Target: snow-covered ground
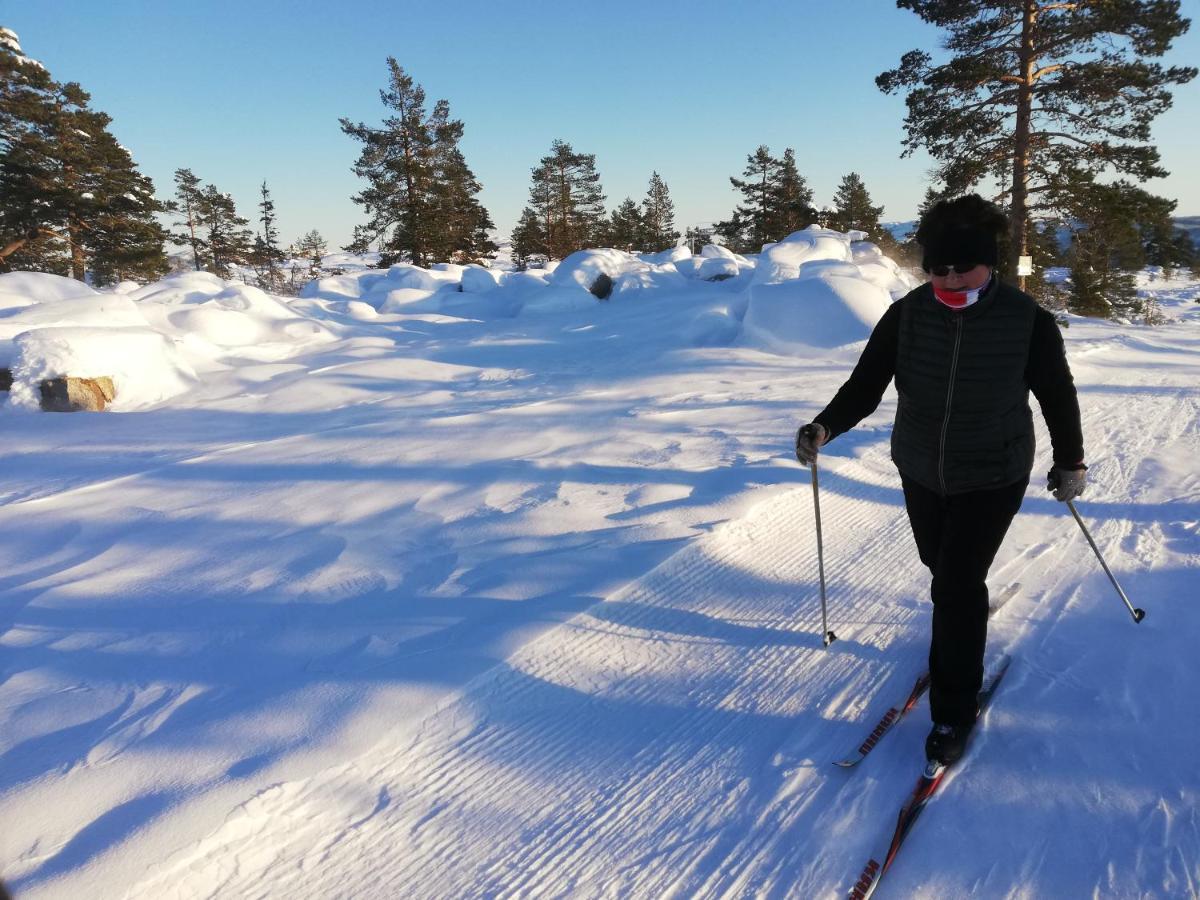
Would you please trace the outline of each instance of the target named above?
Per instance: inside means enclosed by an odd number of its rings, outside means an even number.
[[[929,608],[887,443],[896,398],[822,454],[822,506],[834,645],[822,649],[810,475],[794,462],[792,435],[841,385],[880,312],[912,282],[867,246],[832,233],[805,232],[750,259],[717,248],[637,258],[611,251],[585,254],[543,271],[394,267],[321,279],[292,301],[194,273],[101,294],[52,276],[0,275],[0,365],[13,368],[14,389],[0,416],[0,873],[19,900],[38,898],[844,897],[918,773],[927,720],[923,704],[853,772],[832,766],[909,687],[922,663]],[[1200,284],[1147,281],[1171,322],[1155,328],[1073,319],[1064,333],[1080,392],[1092,483],[1078,505],[1121,583],[1149,617],[1134,626],[1070,516],[1034,482],[993,570],[992,585],[1022,584],[992,626],[991,647],[1016,659],[965,762],[926,810],[878,897],[1190,897],[1200,890],[1200,773],[1195,764],[1200,572]],[[64,366],[118,376],[115,413],[64,415],[34,413],[37,380]],[[588,292],[603,272],[614,287],[604,302]],[[1036,475],[1050,465],[1043,429]]]

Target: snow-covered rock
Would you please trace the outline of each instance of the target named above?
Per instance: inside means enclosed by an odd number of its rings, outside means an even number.
[[[175,343],[161,333],[145,327],[50,327],[27,331],[15,338],[17,353],[13,368],[12,402],[17,408],[40,409],[39,385],[42,380],[70,376],[83,378],[112,377],[116,392],[112,410],[132,410],[162,402],[193,387],[197,381],[195,372],[183,357]]]
[[[749,343],[780,352],[794,352],[803,347],[829,348],[864,340],[892,302],[886,290],[859,277],[831,269],[809,278],[752,285],[748,293],[749,303],[743,326]]]

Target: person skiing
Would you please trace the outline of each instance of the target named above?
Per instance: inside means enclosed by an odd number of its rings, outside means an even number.
[[[895,378],[898,401],[890,451],[901,478],[904,500],[920,560],[931,571],[932,629],[929,652],[931,729],[925,747],[928,760],[948,766],[960,758],[977,717],[988,619],[987,572],[1023,499],[1034,462],[1035,443],[1029,392],[1037,398],[1051,437],[1053,460],[1047,487],[1063,503],[1082,494],[1086,471],[1078,398],[1056,321],[1032,297],[1001,281],[996,273],[998,239],[1008,225],[1000,208],[973,194],[936,203],[921,219],[916,236],[930,280],[894,303],[876,325],[852,373],[828,405],[796,434],[796,456],[803,465],[815,464],[820,448],[875,411],[888,384]]]

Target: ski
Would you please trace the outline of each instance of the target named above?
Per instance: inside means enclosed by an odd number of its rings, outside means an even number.
[[[866,738],[852,753],[841,759],[835,761],[835,765],[845,768],[852,768],[864,759],[887,733],[916,706],[920,699],[929,688],[930,676],[927,668],[917,679],[907,699],[900,705],[889,708]],[[1013,583],[1001,590],[993,599],[989,607],[989,618],[1002,608],[1018,591],[1020,583]]]
[[[929,761],[915,787],[900,810],[894,832],[884,852],[872,856],[848,894],[848,900],[868,900],[877,888],[883,876],[891,866],[903,842],[926,805],[941,785],[948,768],[934,761]],[[1012,659],[1007,655],[1001,658],[985,680],[979,695],[980,717],[982,715],[1008,669]]]

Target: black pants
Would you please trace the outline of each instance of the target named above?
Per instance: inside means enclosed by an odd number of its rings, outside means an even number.
[[[977,694],[981,686],[988,617],[988,593],[985,578],[1007,531],[1022,502],[1029,478],[1003,488],[943,496],[902,477],[907,512],[921,560],[932,572],[931,598],[934,606],[929,662],[931,676],[930,697],[931,716],[936,723],[959,725],[972,723],[978,714]]]

